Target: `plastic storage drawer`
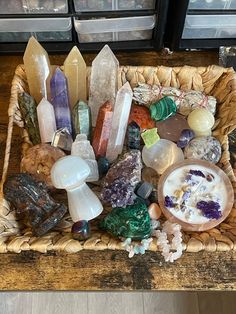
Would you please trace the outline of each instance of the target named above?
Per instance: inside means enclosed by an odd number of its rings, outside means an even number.
[[[156,15],[150,16],[129,17],[121,18],[116,18],[106,19],[106,18],[86,20],[78,20],[74,19],[75,27],[78,35],[78,39],[80,43],[105,42],[123,41],[142,40],[147,40],[152,38],[153,29],[154,29],[156,21]]]
[[[71,33],[72,25],[71,18],[26,18],[22,19],[0,19],[0,42],[27,42],[30,36],[32,35],[40,41],[72,41],[72,31]]]
[[[103,11],[124,10],[143,10],[154,9],[156,1],[154,0],[133,0],[129,1],[125,0],[74,0],[75,11],[78,12],[99,11]]]
[[[236,15],[187,15],[186,18],[183,32],[182,39],[204,39],[211,38],[236,38]]]
[[[190,0],[188,8],[192,10],[231,10],[236,9],[236,0]]]
[[[68,11],[68,4],[67,0],[13,0],[0,0],[0,14],[22,14],[26,13],[35,14],[44,14],[63,13],[67,13]]]

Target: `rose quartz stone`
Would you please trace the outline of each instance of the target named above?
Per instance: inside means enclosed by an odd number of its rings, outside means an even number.
[[[158,204],[154,203],[152,203],[148,208],[149,215],[151,219],[156,220],[158,220],[160,217],[162,213],[161,209]]]
[[[48,144],[40,144],[32,147],[28,150],[24,156],[21,161],[21,171],[29,173],[33,175],[37,180],[45,182],[49,187],[53,187],[51,180],[50,173],[52,167],[55,162],[60,158],[65,156],[65,153],[61,150]]]

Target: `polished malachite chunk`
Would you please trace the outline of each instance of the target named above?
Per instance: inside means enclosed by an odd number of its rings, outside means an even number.
[[[130,205],[124,208],[119,207],[113,208],[111,212],[100,222],[100,227],[115,236],[118,237],[130,238],[135,240],[139,240],[150,237],[151,233],[151,223],[150,218],[146,204],[141,199],[137,198],[132,206]]]
[[[39,130],[38,120],[37,115],[37,111],[36,109],[37,105],[33,97],[32,97],[28,94],[24,92],[18,94],[18,101],[19,107],[24,124],[26,130],[27,130],[30,139],[34,146],[42,142],[41,141]]]
[[[152,104],[149,108],[151,116],[152,119],[156,121],[161,121],[165,120],[170,117],[176,114],[177,110],[177,107],[175,103],[170,97],[166,96],[164,97],[158,101]]]
[[[88,139],[92,138],[91,137],[91,112],[89,107],[85,102],[80,100],[74,107],[72,113],[72,119],[75,135],[82,134],[86,134]]]

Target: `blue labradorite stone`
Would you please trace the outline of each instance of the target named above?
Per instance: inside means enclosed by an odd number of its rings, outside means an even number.
[[[167,119],[176,114],[177,110],[177,107],[175,103],[170,97],[166,96],[165,96],[158,101],[152,104],[149,108],[151,116],[152,119],[156,121],[162,121]]]
[[[97,160],[98,166],[99,176],[101,177],[107,173],[109,169],[110,165],[110,163],[107,158],[103,157],[101,157]]]
[[[87,220],[82,220],[73,224],[71,231],[73,238],[77,240],[85,240],[89,238],[90,234],[90,226]]]
[[[113,208],[111,212],[100,222],[100,227],[115,236],[118,237],[130,238],[135,240],[139,240],[147,238],[151,235],[151,225],[150,218],[147,207],[144,201],[138,198],[137,198],[132,206],[130,205],[124,208],[120,207]]]

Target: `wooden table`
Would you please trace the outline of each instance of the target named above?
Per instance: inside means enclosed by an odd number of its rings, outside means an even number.
[[[197,253],[184,253],[183,257],[173,264],[165,263],[160,253],[147,252],[144,256],[136,256],[129,260],[127,252],[115,251],[82,251],[77,254],[71,254],[55,253],[41,254],[33,252],[24,252],[20,254],[0,254],[0,290],[144,290],[236,290],[236,251],[216,253],[201,252]],[[206,66],[212,64],[218,64],[218,57],[216,52],[181,52],[168,55],[154,52],[138,53],[118,53],[117,57],[122,65],[151,65],[182,66],[186,64],[196,66]],[[0,170],[2,170],[4,152],[7,129],[7,116],[8,102],[10,95],[10,87],[15,67],[22,62],[22,56],[0,56],[0,73],[1,77],[0,92]],[[19,164],[21,147],[17,134],[19,131],[15,128],[12,147],[11,162],[9,173],[17,173]],[[51,64],[62,64],[66,56],[51,56]],[[88,66],[96,55],[88,54],[84,56]]]

